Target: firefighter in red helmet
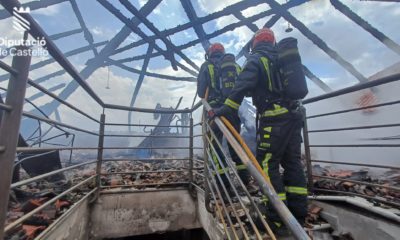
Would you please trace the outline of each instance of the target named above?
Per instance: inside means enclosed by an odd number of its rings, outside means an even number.
[[[207,90],[208,88],[208,93],[207,100],[212,107],[216,107],[220,106],[223,102],[221,98],[221,94],[219,92],[217,88],[218,86],[216,74],[215,67],[217,63],[225,53],[224,46],[220,43],[212,43],[208,48],[205,55],[205,61],[202,65],[198,76],[197,87],[197,93],[200,98],[205,98]]]
[[[266,174],[268,176],[280,199],[286,203],[293,214],[303,225],[307,214],[307,192],[305,175],[301,161],[301,130],[303,122],[303,113],[302,108],[297,102],[286,99],[275,88],[279,70],[276,65],[278,57],[278,52],[273,31],[267,28],[263,28],[255,33],[251,47],[252,51],[240,74],[230,95],[225,101],[223,106],[213,111],[218,116],[222,116],[237,115],[239,107],[245,95],[250,94],[257,109],[258,120],[257,139],[257,149],[256,158]],[[268,220],[274,223],[272,226],[279,234],[284,227],[279,216],[266,197],[263,200],[267,206],[268,212]],[[279,170],[281,166],[284,169],[283,178]]]
[[[239,65],[235,63],[235,58],[233,54],[225,54],[224,46],[220,43],[213,43],[208,48],[205,55],[205,61],[202,65],[198,76],[197,87],[197,93],[199,97],[203,99],[207,97],[207,101],[214,109],[222,106],[226,98],[229,94],[241,70]],[[250,182],[250,176],[233,149],[229,145],[229,151],[233,161],[235,162],[238,173],[242,180],[248,186]],[[219,165],[217,157],[213,151],[211,154],[214,162],[218,169],[218,174],[220,174],[225,186],[229,189],[229,183],[225,175],[225,171]],[[210,125],[218,141],[222,143],[223,134],[211,120]],[[233,115],[228,117],[237,131],[240,131],[240,120],[238,116]],[[223,155],[215,141],[214,143],[214,147],[217,151],[218,156],[224,161]]]

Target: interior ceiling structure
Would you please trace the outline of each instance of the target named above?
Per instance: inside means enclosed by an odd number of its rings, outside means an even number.
[[[201,62],[196,61],[192,49],[197,46],[196,51],[203,54],[212,41],[229,39],[234,30],[246,28],[245,32],[254,32],[263,26],[275,29],[287,24],[286,32],[293,30],[313,47],[318,49],[319,54],[324,53],[334,65],[359,82],[366,82],[370,73],[364,72],[356,67],[354,62],[343,56],[329,42],[329,37],[321,36],[314,30],[319,22],[307,23],[296,17],[296,10],[313,2],[322,2],[335,10],[334,14],[344,18],[346,23],[352,24],[376,41],[376,45],[382,46],[399,60],[400,48],[397,36],[393,39],[361,16],[341,0],[317,0],[313,1],[303,0],[260,0],[226,1],[224,8],[211,12],[201,11],[202,6],[215,1],[195,0],[162,0],[137,1],[121,0],[117,1],[101,0],[78,1],[74,0],[51,0],[31,1],[1,0],[3,8],[0,12],[0,21],[12,18],[10,12],[14,6],[30,7],[31,14],[26,14],[26,18],[31,24],[30,35],[34,38],[45,38],[51,58],[34,62],[31,67],[31,71],[39,70],[56,62],[62,67],[54,71],[48,71],[32,80],[39,84],[44,84],[51,79],[67,74],[75,80],[51,85],[49,89],[58,92],[59,98],[68,99],[81,85],[98,103],[106,104],[101,97],[86,81],[98,69],[111,66],[133,74],[135,82],[129,106],[135,106],[143,85],[147,78],[180,82],[195,82]],[[322,71],[312,60],[308,61],[303,48],[304,70],[309,80],[323,92],[330,92],[333,88],[318,74]],[[43,13],[50,11],[59,5],[62,10],[54,17],[68,25],[70,29],[61,32],[62,27],[54,27],[43,19],[53,19],[49,17],[40,19],[35,13]],[[43,110],[48,114],[54,113],[59,106],[59,102],[53,101],[42,105]],[[238,60],[243,62],[248,53],[247,46],[243,43],[235,52]],[[93,26],[95,21],[109,25],[112,30],[98,38],[100,30]],[[180,11],[185,13],[184,20],[167,25],[168,21],[165,17],[176,15]],[[174,69],[167,73],[150,69],[150,64]],[[366,4],[366,1],[351,1],[352,6]],[[224,24],[219,24],[223,18],[235,19]],[[0,75],[0,81],[8,80],[8,74]],[[194,35],[186,41],[179,41],[186,35]],[[389,1],[381,0],[379,4],[394,4]],[[72,64],[76,60],[78,55],[82,64]],[[38,99],[42,94],[35,94],[30,100]],[[175,8],[173,13],[163,10],[170,10],[169,5]],[[396,18],[392,21],[384,24],[395,24]],[[93,7],[93,11],[87,8],[88,3]],[[180,86],[173,86],[169,89],[176,89]],[[250,10],[254,14],[244,14]],[[93,23],[87,24],[88,18]],[[247,39],[252,38],[249,33]]]

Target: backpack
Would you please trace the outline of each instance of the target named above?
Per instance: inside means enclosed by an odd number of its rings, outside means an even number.
[[[290,37],[281,40],[277,45],[278,53],[277,65],[279,73],[277,77],[278,79],[278,88],[280,92],[283,97],[292,100],[296,100],[303,99],[308,93],[308,89],[306,80],[305,75],[303,70],[303,66],[297,45],[297,39]]]
[[[211,79],[211,87],[221,94],[224,99],[228,97],[235,84],[235,82],[241,70],[238,64],[236,63],[234,55],[229,53],[223,55],[219,60],[211,62],[208,66]]]

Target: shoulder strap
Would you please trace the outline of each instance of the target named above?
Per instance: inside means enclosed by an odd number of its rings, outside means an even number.
[[[211,84],[211,86],[214,90],[216,87],[216,83],[215,76],[214,65],[210,63],[208,65],[208,69],[210,76]]]
[[[240,74],[242,70],[240,66],[236,63],[235,65],[237,74],[239,75]]]
[[[265,71],[267,75],[267,84],[269,91],[271,91],[272,93],[273,88],[272,84],[272,80],[270,70],[270,66],[268,58],[267,58],[263,56],[261,56],[260,59],[264,67]]]

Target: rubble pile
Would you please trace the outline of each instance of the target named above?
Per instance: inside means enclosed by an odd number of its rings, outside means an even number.
[[[156,186],[168,183],[177,183],[188,182],[187,161],[177,160],[151,160],[149,161],[139,161],[107,162],[103,163],[103,167],[101,179],[102,186],[117,187],[125,187],[142,189],[148,186]],[[151,171],[166,171],[164,172],[153,172]],[[120,174],[123,172],[128,172],[125,174]],[[184,171],[182,172],[174,172],[176,171]],[[115,173],[117,174],[110,174]]]
[[[165,183],[188,182],[188,161],[176,160],[150,160],[148,161],[126,161],[104,162],[102,166],[102,172],[101,180],[102,186],[109,187],[126,187],[138,189],[146,188],[147,186],[156,187]],[[7,225],[16,221],[26,214],[35,209],[69,188],[96,174],[95,165],[91,164],[84,167],[73,169],[64,173],[67,180],[54,182],[43,180],[27,184],[12,190],[10,196],[10,201],[6,224]],[[95,188],[95,179],[71,192],[32,216],[7,235],[7,240],[15,240],[20,239],[27,240],[34,239],[60,216],[90,191]],[[25,172],[21,171],[21,180],[30,178]],[[152,172],[146,173],[141,171],[167,171],[163,173],[156,173]],[[121,172],[129,172],[126,174],[118,174]]]
[[[196,185],[202,187],[200,188],[204,189],[204,161],[203,157],[196,155],[195,155],[193,163],[193,180]]]
[[[53,182],[54,183],[43,181],[31,183],[12,190],[10,196],[9,208],[6,221],[6,226],[16,221],[24,215],[41,206],[51,199],[69,188],[85,179],[81,176],[77,176],[69,181]],[[36,237],[59,217],[64,213],[76,202],[86,195],[94,186],[94,181],[78,188],[70,193],[62,197],[38,212],[31,217],[24,221],[6,236],[6,240],[15,240],[19,239],[26,240],[30,240]]]
[[[322,167],[319,165],[313,165],[313,175],[340,178],[344,180],[336,180],[320,178],[316,177],[313,184],[315,188],[355,193],[372,197],[380,198],[389,202],[400,203],[400,191],[390,189],[383,187],[373,186],[347,181],[345,180],[352,180],[359,181],[391,187],[400,187],[400,170],[389,170],[378,176],[374,176],[370,173],[368,167],[357,171],[336,169],[329,167]]]

